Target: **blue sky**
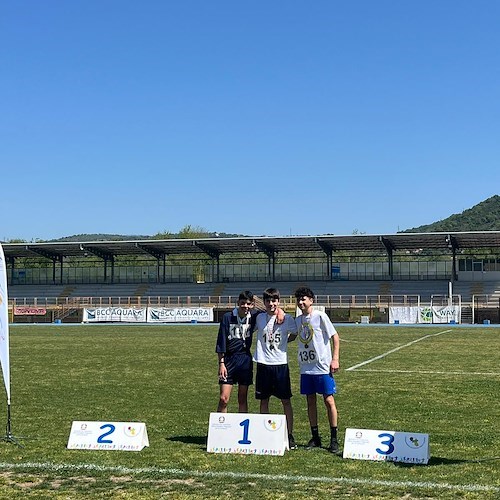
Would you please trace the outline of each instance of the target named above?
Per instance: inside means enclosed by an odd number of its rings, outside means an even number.
[[[220,232],[270,236],[367,233],[384,234],[436,221],[467,209],[499,192],[500,122],[500,3],[496,0],[352,0],[279,1],[57,0],[4,0],[0,8],[1,105],[0,120],[1,212],[0,239],[49,239],[83,233],[154,234],[164,230],[175,232],[189,224]]]

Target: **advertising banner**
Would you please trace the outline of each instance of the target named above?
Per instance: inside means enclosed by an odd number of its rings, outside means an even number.
[[[180,322],[213,322],[214,317],[213,312],[213,308],[201,307],[195,307],[191,308],[187,307],[170,308],[160,307],[148,307],[147,321],[150,323],[160,323],[171,322],[175,323]]]
[[[137,308],[115,307],[100,307],[96,308],[85,308],[83,314],[83,322],[93,323],[94,322],[117,322],[140,323],[146,322],[146,307]]]
[[[393,306],[389,308],[389,323],[410,324],[438,324],[461,323],[461,310],[460,306],[453,305],[451,306],[403,306]]]
[[[9,346],[9,334],[8,311],[8,304],[6,264],[3,249],[0,243],[0,360],[3,378],[7,395],[7,402],[10,406],[10,369]]]

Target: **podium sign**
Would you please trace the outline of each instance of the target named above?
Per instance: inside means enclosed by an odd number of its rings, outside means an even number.
[[[225,453],[267,455],[283,455],[285,450],[289,450],[287,426],[285,416],[272,414],[218,413],[210,413],[207,447],[207,451],[213,453]]]
[[[67,446],[68,449],[75,449],[117,451],[141,451],[146,446],[150,446],[145,423],[129,422],[107,422],[85,421],[73,421]]]
[[[427,464],[430,458],[429,445],[429,434],[388,431],[346,428],[343,456],[345,458],[365,460],[400,462],[416,464]]]

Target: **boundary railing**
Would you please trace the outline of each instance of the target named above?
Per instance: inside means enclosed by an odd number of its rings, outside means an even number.
[[[10,305],[16,307],[44,307],[48,308],[69,307],[81,308],[86,307],[95,307],[118,306],[122,307],[147,306],[207,306],[217,308],[224,308],[233,307],[238,300],[238,296],[182,296],[155,296],[139,297],[135,296],[123,297],[98,297],[46,298],[42,297],[30,298],[14,298],[9,300]],[[420,295],[403,295],[317,295],[314,303],[330,308],[351,308],[355,307],[364,308],[396,306],[417,306],[421,304]],[[286,308],[295,307],[296,301],[295,296],[283,296],[280,303]]]

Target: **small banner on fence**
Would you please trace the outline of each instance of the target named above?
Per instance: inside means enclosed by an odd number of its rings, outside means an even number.
[[[38,307],[14,307],[14,315],[38,315],[42,316],[46,315],[47,311],[46,308]]]

